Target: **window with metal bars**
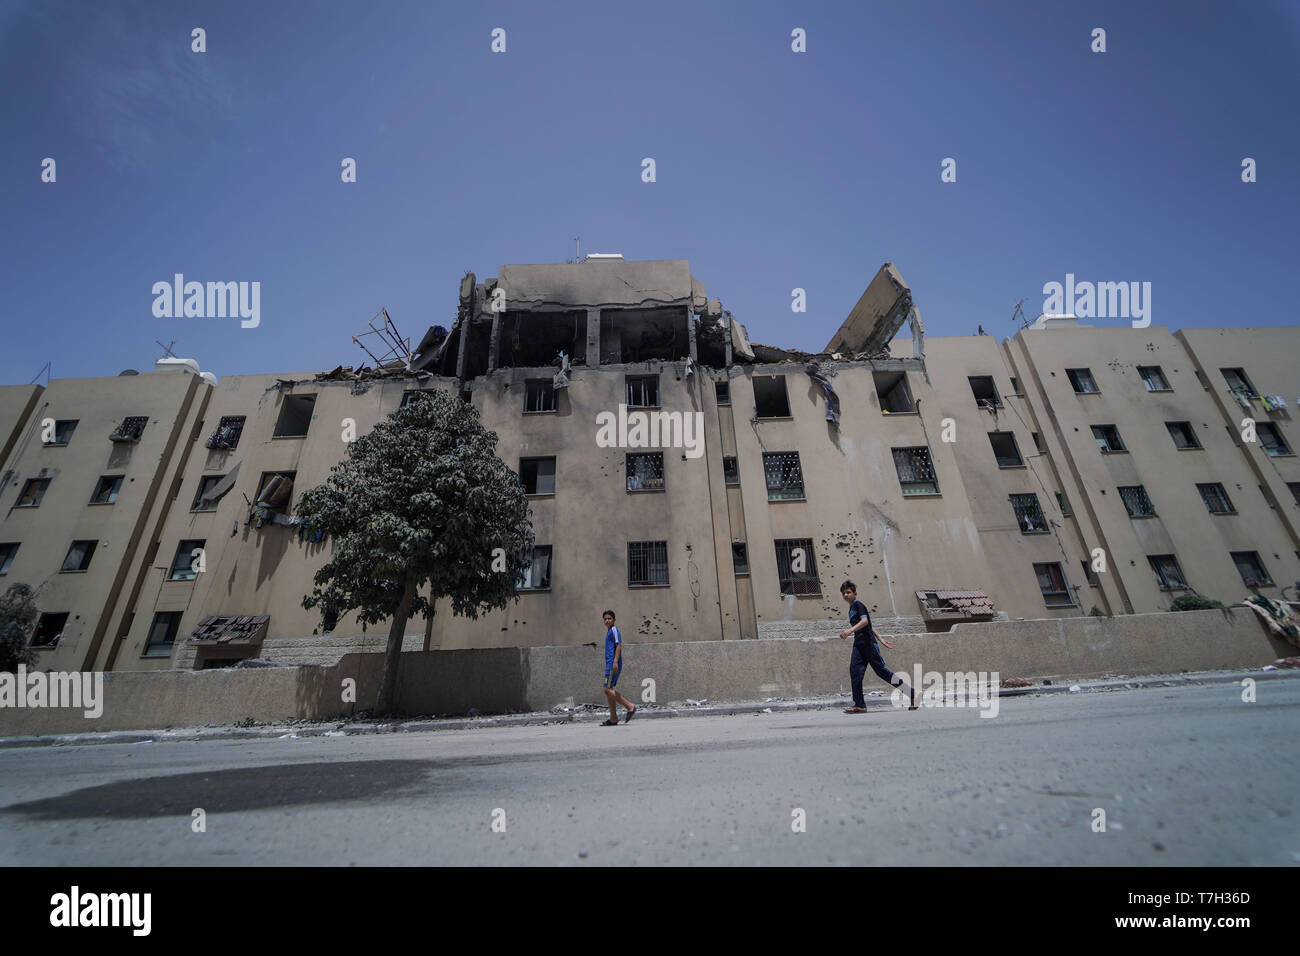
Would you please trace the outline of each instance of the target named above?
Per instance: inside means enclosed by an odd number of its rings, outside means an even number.
[[[1148,556],[1148,560],[1159,581],[1160,590],[1186,589],[1187,585],[1180,567],[1174,555],[1162,555]]]
[[[1159,366],[1139,366],[1137,370],[1145,386],[1148,391],[1170,391],[1171,389]]]
[[[1222,484],[1216,483],[1196,484],[1208,511],[1212,514],[1229,514],[1234,512],[1233,506]]]
[[[1167,429],[1176,447],[1181,450],[1192,449],[1199,449],[1201,446],[1189,422],[1165,422]]]
[[[535,546],[532,551],[530,564],[525,570],[517,589],[522,590],[548,590],[551,586],[551,574],[552,546]]]
[[[1281,431],[1277,426],[1271,423],[1261,422],[1256,425],[1257,437],[1270,457],[1284,457],[1292,455],[1292,451],[1283,438]]]
[[[549,380],[528,380],[526,384],[526,390],[525,413],[556,412],[556,392],[553,382]]]
[[[1134,518],[1154,517],[1156,514],[1152,503],[1144,487],[1145,486],[1122,486],[1117,489],[1129,517]]]
[[[1245,584],[1249,587],[1259,587],[1272,586],[1273,582],[1263,565],[1257,552],[1235,552],[1230,554],[1235,565]]]
[[[1091,430],[1100,450],[1104,453],[1112,453],[1121,452],[1125,450],[1120,438],[1118,431],[1114,425],[1092,425]]]
[[[628,586],[634,587],[669,586],[667,549],[667,541],[628,542]]]
[[[1074,601],[1070,591],[1060,563],[1035,563],[1033,566],[1041,592],[1047,606],[1064,606],[1073,605]]]
[[[1013,494],[1009,496],[1019,529],[1025,534],[1049,532],[1049,526],[1041,508],[1036,494]]]
[[[665,491],[664,460],[664,453],[628,453],[626,457],[626,486],[628,491]]]
[[[1100,393],[1088,368],[1066,369],[1067,376],[1075,392],[1081,394]]]
[[[238,445],[246,419],[246,416],[224,416],[220,420],[217,428],[205,443],[207,448],[217,450],[233,450]]]
[[[990,432],[988,436],[998,465],[1003,468],[1024,466],[1013,432]]]
[[[147,416],[131,416],[125,418],[120,425],[110,436],[110,440],[114,442],[135,443],[141,439],[143,431],[149,420]]]
[[[768,500],[796,500],[805,498],[804,484],[798,452],[773,452],[763,454],[763,462],[768,496]]]
[[[933,495],[940,494],[928,447],[908,447],[891,449],[902,491],[905,496],[916,495]]]
[[[820,595],[821,591],[820,584],[816,569],[812,539],[782,539],[774,541],[780,584],[780,593],[784,595]]]
[[[626,381],[626,404],[629,408],[634,407],[659,407],[660,403],[659,392],[659,378],[657,374],[647,376],[627,376]]]

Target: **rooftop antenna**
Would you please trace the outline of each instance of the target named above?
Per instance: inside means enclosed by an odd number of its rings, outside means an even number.
[[[172,340],[169,344],[164,346],[159,340],[155,340],[156,344],[165,351],[164,357],[171,358],[177,358],[173,352],[171,347],[175,345],[175,340]]]
[[[1028,299],[1022,297],[1016,304],[1012,319],[1013,323],[1018,315],[1020,319],[1022,329],[1028,329],[1032,323],[1027,318],[1022,308],[1023,302]]]
[[[570,262],[576,263],[581,261],[580,248],[580,236],[574,236],[570,238],[575,242],[575,257]]]
[[[45,374],[47,379],[46,386],[48,387],[50,383],[50,376],[52,373],[52,360],[48,362],[40,369],[29,383],[30,384],[35,384],[42,374]]]

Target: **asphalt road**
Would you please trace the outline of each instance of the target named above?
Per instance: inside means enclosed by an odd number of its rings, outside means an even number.
[[[610,729],[588,724],[273,740],[43,747],[0,750],[0,863],[7,865],[408,865],[441,864],[617,865],[700,864],[764,865],[1294,865],[1300,862],[1300,813],[1292,810],[1300,779],[1294,744],[1300,724],[1300,680],[1259,682],[1256,702],[1244,703],[1237,683],[1003,699],[996,718],[980,718],[976,709],[887,710],[853,717],[834,710],[738,716],[643,720]],[[203,809],[205,832],[195,832],[193,810]],[[1106,832],[1094,832],[1097,809],[1105,811]],[[807,829],[795,833],[800,809]]]

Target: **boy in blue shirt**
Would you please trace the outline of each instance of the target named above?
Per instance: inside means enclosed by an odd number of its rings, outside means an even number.
[[[868,611],[865,605],[856,599],[856,585],[848,579],[841,585],[841,594],[850,605],[849,618],[851,627],[840,633],[841,640],[853,635],[854,643],[850,669],[853,698],[853,705],[844,712],[854,714],[867,712],[863,690],[863,679],[868,665],[883,680],[895,687],[902,685],[902,679],[893,674],[885,665],[876,642],[877,636],[872,628]],[[915,688],[910,688],[910,710],[915,710],[919,707]],[[887,648],[893,649],[894,645],[882,638],[878,638]]]
[[[607,629],[605,640],[605,677],[603,687],[610,711],[610,718],[601,726],[614,726],[618,724],[617,705],[622,705],[627,712],[623,723],[629,722],[635,715],[637,708],[619,693],[615,688],[622,667],[622,648],[621,633],[615,623],[615,614],[611,609],[603,613],[603,620]]]

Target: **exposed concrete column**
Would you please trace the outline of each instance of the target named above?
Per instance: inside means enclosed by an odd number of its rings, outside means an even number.
[[[494,310],[490,339],[487,371],[489,375],[498,368],[501,319],[502,312]]]
[[[467,345],[471,324],[470,314],[468,311],[461,326],[460,338],[458,344],[458,353],[456,371],[457,377],[462,383],[465,379],[467,360]]]
[[[690,357],[695,364],[698,364],[698,357],[696,333],[696,324],[693,318],[691,307],[687,305],[685,313],[688,331]]]
[[[600,367],[600,309],[586,309],[587,315],[586,363],[590,367]]]
[[[723,323],[724,334],[725,354],[725,366],[730,367],[733,363],[733,357],[731,327],[731,318],[729,313],[723,312],[719,320]]]

